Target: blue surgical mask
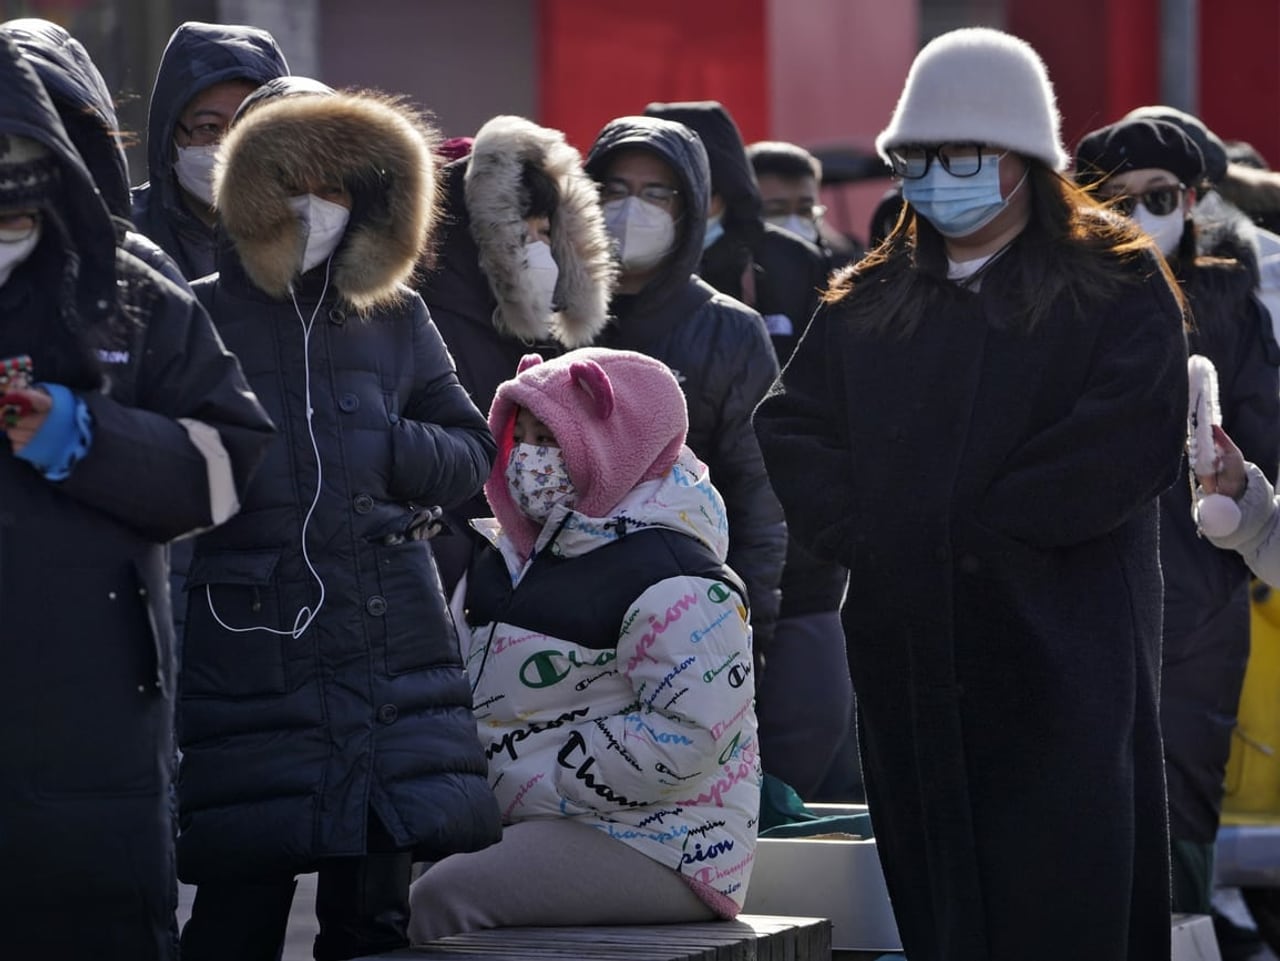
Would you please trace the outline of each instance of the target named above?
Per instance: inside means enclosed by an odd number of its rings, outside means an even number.
[[[703,243],[703,250],[705,251],[723,236],[725,232],[723,221],[723,214],[718,214],[708,218]]]
[[[944,236],[955,238],[968,236],[990,223],[1007,207],[1010,199],[1025,182],[1029,168],[1007,198],[1001,195],[998,159],[1004,155],[984,155],[979,173],[968,177],[958,177],[950,173],[938,162],[932,163],[923,178],[903,180],[903,197]]]

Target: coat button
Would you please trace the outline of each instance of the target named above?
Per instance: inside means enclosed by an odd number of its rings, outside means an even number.
[[[377,717],[379,721],[385,724],[392,724],[398,719],[398,710],[396,706],[392,704],[384,704],[377,709]]]
[[[372,511],[374,507],[374,500],[368,493],[360,493],[355,496],[353,500],[353,507],[356,513],[361,514],[366,514]]]
[[[374,595],[367,600],[366,607],[368,614],[375,616],[380,616],[384,615],[387,609],[387,602],[381,595]]]
[[[355,411],[359,408],[360,404],[359,398],[353,393],[343,393],[339,400],[339,407],[343,412],[350,413]]]
[[[339,306],[335,306],[330,308],[328,315],[330,321],[336,325],[342,326],[347,318],[346,311]]]
[[[391,411],[389,415],[389,422],[392,424],[397,424],[400,419],[399,415],[395,411]]]

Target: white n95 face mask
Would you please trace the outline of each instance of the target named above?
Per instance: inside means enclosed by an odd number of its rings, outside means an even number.
[[[1185,228],[1186,215],[1181,205],[1167,215],[1158,215],[1150,213],[1143,204],[1139,203],[1135,207],[1131,216],[1134,223],[1150,236],[1166,258],[1172,256],[1177,250],[1182,238]]]
[[[816,243],[819,238],[819,232],[816,223],[813,219],[801,217],[795,214],[765,217],[766,222],[796,235],[812,243]]]
[[[675,224],[669,213],[659,207],[633,196],[607,202],[603,206],[606,228],[617,244],[619,261],[624,269],[646,270],[659,264],[675,244]]]
[[[552,254],[550,246],[545,241],[537,240],[525,244],[525,269],[529,284],[535,295],[538,308],[544,315],[550,315],[553,308],[555,291],[560,269]]]
[[[38,245],[41,234],[41,225],[37,224],[32,230],[20,239],[9,241],[0,232],[0,288],[5,285],[16,268],[30,257]]]
[[[290,205],[298,217],[306,238],[302,259],[301,272],[305,273],[329,259],[341,240],[350,217],[350,212],[345,206],[327,201],[313,194],[308,194],[290,198]]]
[[[208,205],[213,205],[213,175],[218,145],[178,147],[174,167],[178,182],[185,190]]]

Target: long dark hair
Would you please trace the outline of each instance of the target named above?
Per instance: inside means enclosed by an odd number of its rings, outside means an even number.
[[[1026,331],[1032,330],[1063,297],[1078,311],[1109,297],[1124,285],[1136,282],[1140,276],[1131,265],[1154,248],[1147,236],[1123,218],[1107,212],[1095,199],[1058,173],[1030,157],[1027,188],[1031,190],[1031,215],[1027,225],[1003,256],[1006,274],[1002,283],[1014,301],[1006,315]],[[860,261],[836,274],[824,296],[825,304],[848,307],[861,330],[909,336],[940,298],[950,295],[944,239],[930,223],[905,204],[894,228],[887,238]],[[1158,254],[1150,258],[1154,268],[1163,272],[1185,312],[1185,305],[1170,272]]]

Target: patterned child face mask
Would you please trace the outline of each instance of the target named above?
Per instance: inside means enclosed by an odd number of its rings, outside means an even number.
[[[519,508],[533,520],[544,523],[558,504],[572,505],[576,492],[565,465],[563,452],[560,448],[537,444],[517,443],[512,449],[505,471],[505,476],[511,496]]]

